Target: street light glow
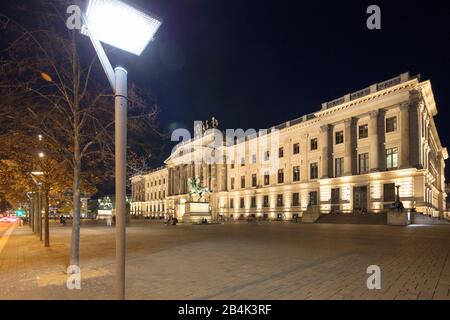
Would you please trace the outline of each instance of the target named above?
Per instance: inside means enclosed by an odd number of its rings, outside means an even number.
[[[86,14],[89,26],[101,42],[105,43],[134,54],[140,56],[150,41],[152,40],[162,23],[159,19],[143,13],[120,1],[116,0],[90,0],[88,6]],[[88,35],[85,25],[83,26],[82,34]]]
[[[44,158],[45,156],[46,155],[42,152],[41,152],[38,154],[39,158]]]

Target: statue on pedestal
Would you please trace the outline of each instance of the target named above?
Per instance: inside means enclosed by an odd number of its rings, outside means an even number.
[[[201,186],[200,178],[196,177],[197,178],[189,178],[188,180],[188,184],[189,194],[191,201],[193,195],[197,195],[199,198],[200,201],[202,199],[204,194],[206,194],[210,192],[208,188]]]

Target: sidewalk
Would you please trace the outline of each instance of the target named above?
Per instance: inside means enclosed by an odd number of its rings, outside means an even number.
[[[20,227],[16,225],[13,232],[7,240],[1,232],[0,248],[4,242],[3,250],[0,250],[0,277],[1,281],[0,300],[7,299],[102,299],[113,298],[113,295],[105,292],[105,280],[100,287],[96,284],[95,278],[109,277],[112,291],[112,270],[107,266],[103,268],[94,267],[89,261],[82,268],[82,290],[70,290],[66,289],[67,276],[66,272],[69,261],[69,245],[64,242],[64,237],[56,226],[51,228],[51,248],[45,248],[43,242],[40,242],[38,236],[33,234],[29,226]],[[99,265],[100,260],[95,264]]]

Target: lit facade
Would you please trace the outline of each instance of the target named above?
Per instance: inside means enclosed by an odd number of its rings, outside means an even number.
[[[207,133],[179,145],[165,163],[165,167],[147,174],[132,178],[133,192],[132,213],[138,215],[150,215],[156,204],[161,205],[154,213],[175,215],[182,219],[184,213],[183,205],[190,200],[187,183],[188,177],[200,177],[203,185],[212,192],[204,200],[209,202],[212,218],[244,218],[252,215],[266,219],[288,219],[314,208],[324,214],[335,212],[365,212],[376,213],[384,211],[395,201],[397,189],[405,208],[414,209],[423,214],[437,216],[444,213],[446,209],[445,179],[444,175],[445,161],[448,157],[447,150],[441,144],[434,120],[437,112],[430,81],[423,81],[406,73],[397,77],[323,104],[321,110],[272,128],[263,134],[249,135],[230,144],[222,143],[212,148],[215,157],[223,161],[210,162],[204,155],[210,151],[211,141],[217,138],[217,133]],[[165,181],[162,185],[150,183],[158,180]],[[267,137],[276,142],[268,146]],[[226,141],[227,133],[223,132],[221,137]]]

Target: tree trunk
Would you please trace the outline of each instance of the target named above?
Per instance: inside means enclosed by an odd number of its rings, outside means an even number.
[[[80,231],[80,211],[81,207],[80,198],[80,186],[81,164],[81,160],[79,146],[77,139],[75,142],[74,155],[74,167],[73,200],[73,223],[72,228],[71,251],[71,260],[70,265],[79,267],[79,253]]]
[[[45,190],[45,247],[50,247],[50,243],[49,226],[49,192],[47,188]]]
[[[39,186],[38,193],[38,208],[37,212],[38,218],[37,225],[38,223],[38,230],[39,240],[42,241],[43,241],[42,218],[42,205],[43,207],[42,198],[42,190],[41,186]]]
[[[34,198],[35,196],[33,192],[30,201],[30,207],[29,218],[29,222],[32,232],[34,233],[35,213],[35,203]]]

